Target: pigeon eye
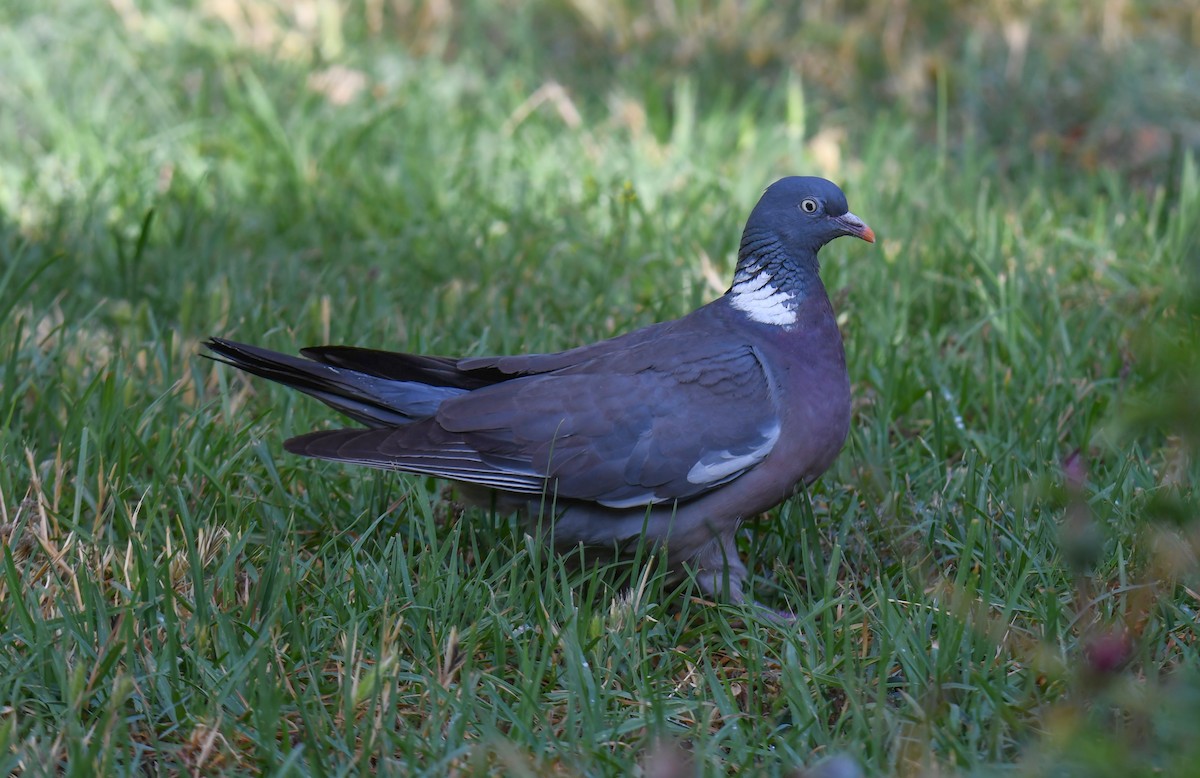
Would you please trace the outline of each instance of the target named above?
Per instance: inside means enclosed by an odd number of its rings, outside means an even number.
[[[803,212],[810,214],[815,213],[819,208],[817,201],[813,198],[806,198],[801,202],[800,207]]]

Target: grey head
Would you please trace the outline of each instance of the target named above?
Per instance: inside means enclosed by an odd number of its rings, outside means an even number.
[[[820,177],[787,177],[769,186],[749,216],[742,238],[733,283],[727,295],[728,304],[760,324],[789,327],[797,321],[797,311],[814,290],[821,290],[817,253],[822,246],[840,236],[849,235],[874,243],[874,233],[863,221],[849,211],[845,196],[835,184]]]
[[[845,195],[837,185],[823,178],[795,176],[780,179],[768,187],[749,217],[746,227],[746,233],[773,234],[788,250],[814,253],[827,243],[838,237],[848,235],[874,243],[874,232],[860,219],[850,212]]]

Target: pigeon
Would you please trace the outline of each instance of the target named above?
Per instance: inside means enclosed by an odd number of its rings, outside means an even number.
[[[830,301],[819,276],[818,250],[833,239],[848,235],[874,243],[874,231],[850,211],[844,194],[833,182],[818,177],[786,177],[768,187],[746,221],[731,286],[724,295],[677,320],[657,323],[607,340],[556,353],[453,358],[340,346],[309,347],[294,356],[214,337],[204,343],[213,358],[314,397],[364,427],[316,431],[285,441],[284,449],[298,455],[441,478],[458,483],[466,500],[522,514],[531,530],[560,553],[583,547],[626,558],[640,546],[663,550],[674,575],[692,573],[703,594],[735,603],[743,603],[746,569],[735,548],[740,524],[774,507],[819,477],[834,462],[849,432],[851,397],[842,339]]]

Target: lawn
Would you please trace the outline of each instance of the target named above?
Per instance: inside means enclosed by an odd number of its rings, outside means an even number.
[[[680,3],[191,0],[8,0],[0,10],[0,574],[0,771],[31,775],[670,775],[668,761],[703,775],[846,775],[851,759],[868,775],[1200,775],[1200,528],[1195,490],[1200,429],[1200,55],[1200,13],[1181,2],[865,4]],[[706,602],[692,584],[671,585],[653,552],[637,565],[598,566],[548,555],[507,516],[464,507],[441,482],[289,457],[285,437],[343,423],[319,403],[204,360],[198,343],[214,334],[286,351],[331,342],[446,355],[562,350],[685,313],[726,290],[743,221],[767,183],[792,173],[833,178],[880,241],[831,243],[821,268],[844,334],[855,403],[850,440],[833,468],[812,488],[752,524],[741,539],[756,599],[797,616],[783,624],[756,608]]]

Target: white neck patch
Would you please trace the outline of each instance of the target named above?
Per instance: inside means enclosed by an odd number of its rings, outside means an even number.
[[[771,283],[772,277],[767,271],[760,269],[757,274],[748,278],[735,278],[735,282],[730,292],[732,306],[745,313],[753,320],[760,323],[782,326],[794,325],[798,318],[794,307],[787,304],[793,301],[793,295],[780,290]]]

